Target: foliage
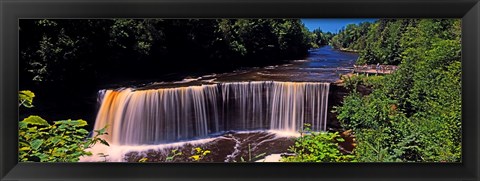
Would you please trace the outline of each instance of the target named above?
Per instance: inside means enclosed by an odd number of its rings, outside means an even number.
[[[360,65],[367,64],[387,64],[396,65],[400,63],[401,59],[401,53],[404,50],[401,43],[404,34],[410,26],[416,25],[414,24],[418,21],[414,19],[380,19],[373,23],[366,22],[358,25],[354,24],[350,24],[345,28],[340,30],[338,34],[332,38],[332,44],[335,48],[340,49],[356,51],[360,52],[360,56],[356,64]]]
[[[368,35],[373,37],[372,41],[368,41],[367,50],[374,52],[378,49],[385,49],[380,52],[373,53],[377,58],[370,60],[390,63],[399,62],[399,68],[394,74],[388,75],[377,82],[371,94],[363,96],[353,90],[344,100],[343,105],[336,108],[337,116],[343,127],[353,129],[356,135],[358,143],[356,150],[357,160],[362,161],[415,161],[456,162],[461,161],[461,67],[460,21],[453,19],[424,19],[422,20],[382,20],[373,24],[371,28],[381,35]],[[394,54],[387,56],[376,56],[382,54]],[[360,83],[353,82],[351,88]],[[396,49],[397,43],[401,48]],[[382,39],[379,45],[378,39]]]
[[[401,52],[404,50],[400,43],[403,34],[410,23],[414,23],[415,20],[409,19],[380,19],[375,23],[370,26],[366,35],[365,41],[367,42],[365,48],[361,52],[360,57],[357,64],[377,64],[375,63],[385,64],[396,65],[400,63],[401,59]]]
[[[243,162],[252,162],[266,155],[266,153],[265,152],[254,156],[252,157],[251,149],[251,145],[249,143],[248,145],[248,160],[246,160],[242,157],[240,157],[240,161]]]
[[[35,20],[20,20],[20,65],[23,82],[69,82],[93,80],[113,76],[123,76],[127,72],[135,71],[137,66],[141,66],[142,70],[128,75],[156,77],[154,76],[165,71],[185,70],[187,68],[200,68],[211,69],[217,67],[250,65],[255,66],[297,58],[303,58],[314,44],[314,34],[308,31],[299,19],[74,19],[53,19]]]
[[[200,161],[205,158],[205,156],[211,153],[211,151],[209,150],[203,150],[202,148],[198,147],[194,148],[192,150],[193,155],[189,157],[194,161],[198,161],[196,162]]]
[[[82,128],[87,126],[87,122],[83,120],[67,120],[55,121],[53,125],[50,124],[45,120],[38,116],[30,116],[19,122],[19,161],[56,162],[77,162],[81,156],[90,156],[93,154],[85,150],[99,143],[109,146],[108,143],[104,140],[99,137],[105,134],[106,127],[100,130],[95,130],[96,133],[94,137],[88,138],[88,131]],[[29,91],[19,91],[19,105],[24,105],[31,106],[33,99],[33,93]],[[24,103],[28,101],[28,105]],[[24,97],[28,94],[27,98]]]
[[[370,129],[359,130],[356,135],[356,139],[358,143],[356,149],[355,148],[356,154],[356,159],[360,162],[390,162],[395,160],[395,156],[389,154],[388,145],[387,146],[389,139],[389,135],[385,133],[382,130]]]
[[[374,91],[372,94],[362,97],[358,92],[354,92],[345,97],[342,107],[337,107],[336,112],[338,112],[338,118],[342,124],[344,128],[348,129],[363,128],[378,128],[383,125],[385,125],[394,120],[401,114],[397,112],[396,105],[396,101],[389,99],[386,95],[382,94],[378,91]]]
[[[148,161],[148,158],[144,157],[145,158],[141,158],[138,162],[140,163],[144,163]]]
[[[296,141],[294,146],[290,147],[289,151],[293,152],[296,156],[290,156],[285,158],[281,161],[290,162],[344,162],[353,161],[353,155],[345,155],[340,152],[338,148],[338,142],[344,142],[344,139],[339,136],[338,132],[333,133],[325,132],[310,132],[309,124],[305,124],[305,129],[300,133],[302,134]]]
[[[171,154],[168,155],[165,160],[166,162],[170,162],[174,160],[175,157],[183,155],[182,154],[182,152],[181,152],[176,149],[172,150],[171,149]]]
[[[338,49],[341,49],[355,51],[362,50],[365,48],[366,44],[366,35],[371,23],[367,22],[363,22],[365,23],[361,23],[358,25],[354,24],[350,24],[340,30],[340,32],[331,38],[331,42],[332,46]]]
[[[334,34],[330,32],[324,32],[319,28],[314,30],[313,31],[314,36],[313,39],[313,43],[315,43],[316,47],[322,46],[330,44],[332,37],[333,39]]]
[[[360,76],[353,76],[343,75],[339,78],[343,81],[345,87],[349,90],[351,91],[356,89],[358,85],[359,85],[363,82],[363,78]]]
[[[350,76],[344,75],[342,75],[341,78],[342,82],[343,80],[344,85],[347,89],[351,91],[356,90],[356,89],[359,85],[363,85],[372,88],[379,88],[381,87],[383,82],[384,76],[375,76],[355,75]]]
[[[58,162],[77,162],[81,156],[91,156],[91,152],[84,150],[90,148],[98,142],[99,142],[108,146],[107,142],[99,137],[105,133],[105,129],[98,130],[96,136],[87,139],[88,131],[81,128],[87,125],[86,121],[82,120],[67,120],[57,121],[52,125],[38,116],[31,116],[19,122],[19,160],[22,161]]]
[[[24,90],[19,92],[19,107],[24,106],[22,107],[31,108],[33,107],[33,99],[35,96],[36,95],[32,92],[28,90]]]

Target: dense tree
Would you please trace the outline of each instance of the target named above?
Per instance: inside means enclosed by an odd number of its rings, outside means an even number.
[[[319,28],[314,30],[313,29],[314,39],[314,43],[318,46],[322,46],[330,44],[331,40],[334,35],[333,33],[329,32],[324,32]]]
[[[401,61],[401,52],[403,52],[403,48],[400,42],[403,35],[409,26],[415,25],[416,20],[410,19],[402,19],[398,20],[394,19],[382,19],[371,25],[369,30],[366,36],[366,41],[368,43],[361,52],[361,55],[358,63],[361,64],[365,63],[369,64],[373,64],[377,63],[398,65]]]
[[[369,34],[369,41],[367,41],[367,47],[379,46],[390,50],[383,50],[391,53],[386,60],[399,61],[400,68],[393,74],[385,76],[375,87],[371,94],[363,96],[354,90],[350,95],[346,97],[342,106],[337,108],[339,119],[345,128],[355,130],[358,143],[356,151],[358,161],[421,161],[454,162],[461,161],[461,65],[460,19],[424,19],[422,20],[397,20],[379,21],[372,25],[372,29],[381,32],[385,36],[374,36]],[[370,37],[384,38],[379,42]]]
[[[358,25],[354,24],[350,24],[340,30],[339,33],[332,37],[331,43],[333,47],[337,48],[338,49],[350,51],[359,51],[364,49],[366,45],[366,35],[370,27],[371,23],[367,22],[363,22]]]
[[[49,20],[22,20],[20,24],[21,46],[20,44],[22,76],[24,81],[32,80],[37,81],[71,81],[79,77],[84,80],[86,75],[95,78],[132,72],[143,74],[150,74],[157,69],[147,67],[155,67],[170,66],[164,70],[176,70],[191,67],[202,67],[208,69],[212,66],[243,62],[260,64],[304,56],[311,45],[313,36],[298,19],[169,19],[129,19],[63,20],[51,19]],[[144,68],[140,71],[134,71],[138,64]],[[78,76],[81,71],[84,75]]]

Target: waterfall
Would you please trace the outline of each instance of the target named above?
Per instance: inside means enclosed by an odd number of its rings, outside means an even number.
[[[214,133],[231,130],[251,130],[264,129],[293,132],[301,130],[304,123],[310,123],[314,131],[324,131],[326,127],[326,122],[329,87],[330,83],[303,82],[252,81],[254,82],[241,82],[223,83],[185,87],[167,88],[144,90],[135,90],[130,88],[117,90],[106,90],[101,92],[101,102],[95,124],[94,129],[100,129],[108,125],[107,129],[108,135],[103,136],[109,143],[120,145],[137,145],[165,143],[204,137]]]

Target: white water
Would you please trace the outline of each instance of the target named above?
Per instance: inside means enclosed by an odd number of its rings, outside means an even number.
[[[178,142],[165,144],[151,145],[136,145],[132,146],[126,145],[120,145],[110,144],[110,146],[99,144],[94,145],[92,148],[85,150],[92,152],[92,156],[84,156],[80,157],[80,162],[100,162],[104,161],[109,162],[125,162],[125,154],[132,152],[140,152],[150,150],[163,151],[169,148],[173,148],[180,147],[186,144],[196,145],[200,145],[214,140],[218,138],[207,138],[203,139]],[[98,155],[98,154],[109,155],[105,158]],[[140,153],[143,154],[145,153]],[[147,155],[142,155],[145,156]]]
[[[256,81],[254,82],[236,82],[184,87],[143,90],[128,89],[103,91],[99,94],[102,98],[94,129],[100,129],[108,125],[107,133],[103,138],[113,145],[154,145],[208,137],[209,134],[232,130],[253,130],[262,129],[290,133],[301,130],[304,123],[310,123],[314,131],[324,131],[326,127],[326,122],[329,87],[329,83],[303,82]]]
[[[281,154],[270,154],[272,155],[268,155],[264,158],[256,161],[257,162],[280,162],[280,161],[282,157],[281,158]]]

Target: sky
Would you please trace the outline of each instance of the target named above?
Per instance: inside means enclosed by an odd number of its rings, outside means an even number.
[[[310,31],[312,31],[320,27],[323,32],[329,32],[336,33],[343,27],[344,27],[349,24],[359,24],[359,23],[368,21],[369,22],[373,22],[378,19],[364,19],[360,18],[352,19],[348,19],[344,18],[340,19],[329,19],[323,18],[321,19],[301,19],[301,20]]]

